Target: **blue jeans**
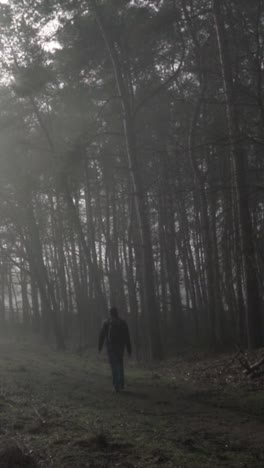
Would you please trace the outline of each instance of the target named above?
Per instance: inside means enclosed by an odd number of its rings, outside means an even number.
[[[124,388],[124,372],[123,357],[123,353],[112,349],[108,349],[108,356],[111,369],[112,373],[112,380],[114,388],[116,391],[123,390]]]

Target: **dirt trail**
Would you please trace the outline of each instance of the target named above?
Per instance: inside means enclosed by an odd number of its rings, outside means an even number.
[[[264,467],[264,396],[262,388],[252,391],[242,388],[217,388],[202,382],[194,384],[186,383],[180,376],[172,379],[164,375],[148,370],[140,369],[134,364],[128,363],[127,379],[128,387],[126,392],[118,394],[112,392],[108,367],[105,360],[89,356],[79,357],[69,353],[57,354],[44,347],[2,340],[0,344],[0,368],[1,376],[0,399],[0,468],[36,467],[59,468],[98,468],[137,468],[252,467]],[[16,458],[10,459],[12,453],[16,452]]]

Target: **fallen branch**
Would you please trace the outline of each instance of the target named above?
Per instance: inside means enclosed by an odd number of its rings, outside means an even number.
[[[41,424],[43,425],[47,424],[46,423],[45,419],[43,419],[36,407],[32,406],[32,408],[34,412],[38,418]]]
[[[254,372],[260,368],[264,363],[264,356],[262,356],[259,360],[250,366],[250,371],[253,372]]]
[[[241,365],[244,369],[245,372],[250,373],[251,371],[251,367],[249,362],[245,355],[239,357],[239,361]]]
[[[243,353],[244,352],[240,349],[238,349],[238,350],[232,358],[226,365],[223,369],[223,371],[227,371],[225,370],[229,369],[239,356],[239,355]]]
[[[261,375],[264,371],[259,371],[262,365],[264,365],[264,356],[263,356],[257,361],[252,364],[250,363],[245,355],[241,355],[243,356],[240,356],[239,361],[241,365],[244,369],[244,372],[248,375],[254,376],[255,377]]]

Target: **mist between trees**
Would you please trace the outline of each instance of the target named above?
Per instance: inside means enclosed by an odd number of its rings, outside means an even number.
[[[171,1],[59,1],[53,2],[12,0],[1,7],[0,166],[0,205],[1,319],[3,323],[19,324],[54,339],[59,348],[70,346],[95,346],[99,328],[109,306],[115,304],[130,325],[137,356],[159,358],[183,346],[194,345],[225,347],[236,344],[253,347],[263,345],[264,213],[264,103],[263,88],[264,68],[264,1],[177,0]]]

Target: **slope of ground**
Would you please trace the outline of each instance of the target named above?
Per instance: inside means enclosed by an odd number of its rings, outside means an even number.
[[[241,373],[225,365],[232,358],[228,355],[221,361],[217,358],[200,361],[182,359],[152,368],[139,368],[134,362],[129,362],[127,371],[128,389],[124,394],[112,393],[106,357],[79,356],[68,353],[59,353],[26,340],[0,339],[0,468],[40,467],[53,468],[115,468],[141,468],[250,467],[259,468],[264,466],[264,396],[263,387],[240,377]]]

